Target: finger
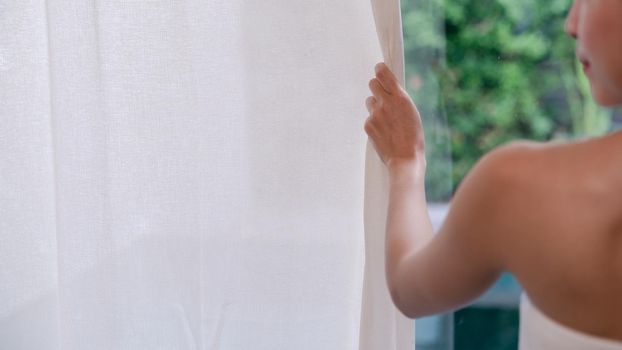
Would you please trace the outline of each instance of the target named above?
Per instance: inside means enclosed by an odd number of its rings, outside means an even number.
[[[399,91],[399,83],[397,79],[385,63],[378,63],[375,67],[376,76],[384,89],[390,94],[395,93]]]
[[[367,110],[371,113],[373,109],[377,108],[376,107],[377,101],[375,97],[371,96],[369,96],[366,100],[366,104]]]
[[[384,89],[380,83],[377,78],[375,78],[369,81],[369,87],[374,96],[377,100],[380,100],[389,96],[388,92],[384,90]]]
[[[380,155],[381,154],[376,144],[375,139],[377,136],[377,130],[375,126],[371,121],[371,116],[366,123],[365,126],[365,130],[368,136],[369,143],[373,146],[372,147],[380,159],[385,163],[385,162]]]
[[[371,116],[367,118],[364,125],[364,129],[367,134],[367,135],[371,137],[375,132],[375,127],[372,120],[372,118]]]

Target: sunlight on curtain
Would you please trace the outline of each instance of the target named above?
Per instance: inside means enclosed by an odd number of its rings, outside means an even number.
[[[376,329],[361,320],[361,305],[385,305],[384,312],[396,314],[386,299],[363,302],[365,147],[363,124],[367,114],[364,103],[375,63],[383,59],[370,2],[317,0],[213,1],[186,0],[32,1],[1,2],[0,8],[0,188],[0,349],[358,349],[361,334],[392,334],[397,324],[385,324]],[[374,339],[386,350],[410,334]],[[396,40],[381,36],[385,13],[377,8],[380,40]],[[387,288],[376,275],[374,289]],[[384,262],[368,260],[368,266],[380,266]],[[390,52],[402,50],[393,41]]]

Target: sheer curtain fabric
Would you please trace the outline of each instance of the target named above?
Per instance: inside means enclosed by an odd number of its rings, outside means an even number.
[[[304,0],[128,0],[40,1],[0,1],[0,349],[312,349],[405,349],[412,345],[411,325],[391,305],[384,284],[382,253],[383,246],[382,169],[373,153],[368,153],[366,174],[365,99],[374,64],[393,51],[392,65],[400,65],[399,2]]]

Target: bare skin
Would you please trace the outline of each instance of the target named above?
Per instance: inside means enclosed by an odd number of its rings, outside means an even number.
[[[447,218],[439,232],[434,236],[427,212],[424,184],[426,165],[423,131],[419,114],[413,102],[384,64],[379,64],[370,85],[373,96],[365,101],[370,115],[364,127],[390,174],[386,261],[387,281],[395,305],[406,315],[414,318],[457,308],[470,302],[483,292],[506,270],[515,275],[534,304],[549,317],[569,327],[588,334],[622,341],[622,187],[622,132],[573,143],[540,143],[521,141],[502,146],[482,158],[465,179],[456,193]],[[577,54],[584,63],[596,101],[608,107],[622,103],[622,0],[575,0],[568,18],[566,30],[577,42]]]

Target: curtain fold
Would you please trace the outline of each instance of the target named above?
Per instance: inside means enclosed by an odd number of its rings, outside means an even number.
[[[37,0],[0,3],[0,349],[352,349],[372,347],[360,334],[384,336],[399,328],[397,323],[383,326],[361,322],[361,314],[372,298],[362,296],[364,266],[379,266],[383,261],[365,254],[364,245],[374,244],[364,215],[366,151],[364,130],[366,85],[383,53],[374,22],[374,11],[368,2],[315,0],[208,0],[90,0],[86,1]],[[398,331],[393,337],[374,339],[377,349],[387,349],[406,335]]]
[[[385,264],[384,258],[385,250],[385,233],[388,203],[388,174],[386,168],[378,156],[372,145],[368,141],[366,154],[365,183],[365,255],[366,259],[363,289],[363,299],[361,321],[360,350],[388,349],[395,350],[415,349],[414,326],[414,321],[407,318],[393,305],[386,283]],[[405,86],[404,55],[400,8],[400,0],[371,0],[376,29],[384,61],[394,73],[403,87]]]

